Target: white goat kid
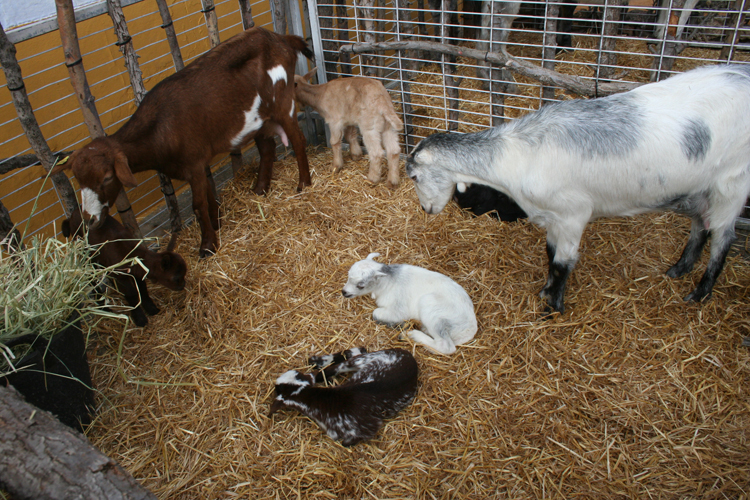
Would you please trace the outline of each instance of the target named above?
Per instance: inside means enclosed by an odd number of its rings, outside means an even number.
[[[466,291],[454,281],[444,275],[415,266],[400,264],[387,265],[374,261],[380,253],[371,253],[365,259],[355,263],[349,270],[347,282],[342,291],[344,297],[349,298],[370,294],[379,307],[373,311],[374,321],[394,327],[410,320],[420,321],[423,331],[413,330],[406,333],[409,338],[442,354],[454,354],[456,347],[473,339],[477,331],[477,324],[473,303]]]
[[[399,134],[403,129],[403,124],[395,112],[390,96],[385,88],[378,80],[364,77],[351,77],[334,79],[325,84],[315,85],[308,83],[317,69],[313,69],[304,76],[295,75],[295,89],[297,102],[314,108],[324,118],[330,129],[334,171],[338,172],[343,168],[342,139],[345,135],[354,159],[360,158],[362,153],[357,134],[357,126],[360,130],[370,159],[368,178],[374,185],[380,181],[382,169],[383,150],[385,150],[388,166],[388,187],[395,188],[399,183],[399,159],[400,155]]]
[[[632,216],[643,212],[671,210],[692,218],[691,234],[680,259],[666,274],[674,278],[690,272],[711,232],[711,258],[699,285],[684,300],[700,301],[709,296],[735,237],[734,224],[750,191],[750,66],[731,65],[703,67],[623,93],[593,100],[574,100],[554,103],[503,126],[469,134],[435,134],[424,139],[407,160],[407,173],[413,181],[423,210],[436,215],[448,204],[458,183],[480,183],[506,193],[528,214],[529,220],[547,229],[548,280],[540,294],[554,310],[564,312],[563,298],[566,281],[577,260],[581,236],[588,222],[602,216]]]

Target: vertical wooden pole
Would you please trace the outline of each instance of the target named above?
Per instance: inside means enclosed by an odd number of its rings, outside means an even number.
[[[555,66],[555,57],[557,46],[556,40],[557,36],[559,11],[559,0],[548,0],[546,7],[544,23],[543,46],[542,56],[543,58],[542,66],[547,69],[554,70]],[[541,93],[541,104],[544,105],[555,98],[555,91],[554,87],[543,86]]]
[[[284,0],[271,0],[271,9],[273,25],[273,28],[276,33],[283,34],[287,34],[287,9]]]
[[[165,30],[166,37],[168,42],[176,71],[180,71],[184,67],[184,63],[177,38],[170,12],[166,3],[166,0],[156,0],[156,1],[163,23],[161,27]]]
[[[139,106],[147,92],[143,82],[142,73],[138,61],[138,57],[132,43],[120,0],[107,0],[108,11],[113,23],[118,40],[117,44],[123,54],[133,90],[136,105]],[[170,215],[171,229],[172,233],[180,232],[182,226],[179,205],[176,198],[174,188],[170,178],[161,172],[157,172],[162,192]]]
[[[252,11],[250,3],[250,0],[239,0],[239,5],[243,23],[243,28],[246,30],[255,26],[255,24],[252,15]]]
[[[6,77],[7,85],[9,89],[21,124],[32,148],[48,173],[55,163],[55,157],[51,151],[43,135],[33,112],[23,81],[21,69],[16,58],[16,49],[14,45],[7,37],[0,23],[0,62]],[[67,176],[61,172],[52,177],[53,184],[62,202],[66,217],[70,215],[78,206],[75,192]]]
[[[203,8],[202,12],[204,13],[210,41],[212,48],[220,44],[218,21],[215,11],[214,0],[201,0]],[[216,200],[219,200],[216,184],[212,174],[210,165],[205,166],[205,172],[210,191]],[[237,163],[236,156],[232,156],[232,165],[233,171],[238,166]],[[242,168],[240,163],[238,168]],[[240,155],[239,160],[241,163],[241,157]]]
[[[59,30],[65,57],[65,64],[68,69],[71,81],[79,101],[87,127],[92,138],[103,137],[105,133],[95,106],[94,98],[90,91],[82,61],[82,56],[79,47],[72,0],[55,0]],[[125,191],[122,189],[116,200],[116,206],[122,222],[135,238],[143,238]]]
[[[212,48],[217,46],[220,42],[218,23],[218,19],[215,12],[214,0],[201,0],[203,8],[202,12],[204,13],[206,23],[208,30],[209,38]]]

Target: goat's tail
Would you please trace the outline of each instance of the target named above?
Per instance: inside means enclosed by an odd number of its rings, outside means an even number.
[[[308,46],[306,42],[302,37],[295,35],[284,35],[285,40],[289,46],[291,46],[296,52],[301,53],[308,59],[312,61],[314,60],[314,54]]]
[[[393,128],[396,130],[401,131],[403,130],[403,123],[401,119],[397,116],[395,112],[386,114],[385,118],[391,126]]]

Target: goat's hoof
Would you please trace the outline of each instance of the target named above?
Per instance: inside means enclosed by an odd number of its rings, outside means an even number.
[[[147,315],[153,316],[159,313],[161,309],[154,304],[152,302],[151,304],[143,303],[142,306],[145,311]]]
[[[398,189],[399,183],[397,180],[395,183],[391,181],[388,181],[387,183],[387,187],[392,190]]]
[[[678,278],[688,273],[691,269],[686,269],[676,264],[667,269],[666,276],[670,278]]]
[[[711,298],[712,294],[711,292],[705,293],[697,291],[699,290],[695,290],[687,295],[684,299],[685,302],[694,302],[699,303],[707,301]]]
[[[138,327],[146,327],[149,321],[146,315],[140,310],[135,310],[131,312],[131,317],[134,323]]]
[[[216,252],[213,250],[209,248],[201,248],[199,251],[199,259],[202,259],[214,256]]]

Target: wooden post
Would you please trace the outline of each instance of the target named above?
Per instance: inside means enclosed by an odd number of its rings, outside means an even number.
[[[179,71],[184,68],[184,64],[170,12],[166,3],[166,0],[156,0],[156,1],[163,23],[161,27],[165,30],[166,37],[169,45],[174,64],[175,71]]]
[[[147,92],[143,82],[142,73],[138,61],[138,57],[132,43],[120,0],[107,0],[108,11],[113,23],[118,40],[117,44],[123,54],[133,90],[136,105],[139,106]],[[171,179],[163,173],[157,172],[162,192],[170,215],[171,229],[172,234],[181,231],[182,225],[179,206]]]
[[[104,137],[105,133],[95,106],[94,98],[90,91],[82,61],[82,57],[78,41],[73,4],[71,0],[55,0],[59,30],[65,57],[65,64],[68,69],[72,85],[76,92],[86,125],[92,138]],[[122,222],[135,238],[142,239],[142,234],[125,191],[121,190],[116,200],[116,206]]]
[[[9,89],[21,124],[31,146],[44,169],[49,172],[55,162],[55,157],[51,151],[43,135],[33,112],[24,84],[20,66],[16,58],[16,49],[14,45],[7,37],[0,23],[0,62],[6,77],[7,85]],[[67,217],[78,207],[75,191],[68,178],[65,174],[59,173],[51,177],[53,184],[62,202]]]
[[[742,30],[744,25],[746,0],[735,0],[735,7],[736,11],[731,14],[728,24],[734,27],[729,37],[726,33],[722,38],[722,43],[728,43],[722,47],[719,58],[722,60],[729,61],[731,55],[739,41],[740,35],[740,30]],[[731,37],[731,42],[726,40]]]
[[[139,500],[156,500],[155,496],[141,485],[114,460],[106,456],[90,444],[85,436],[67,427],[49,413],[26,403],[13,387],[0,386],[0,474],[4,488],[15,498],[32,498],[40,500],[70,498],[93,500],[108,498]]]
[[[255,26],[255,24],[252,15],[252,11],[251,6],[249,0],[239,0],[239,6],[243,24],[243,28],[246,30]]]
[[[208,30],[209,38],[212,48],[217,46],[220,42],[219,30],[218,25],[218,21],[215,10],[214,0],[201,0],[203,8],[202,12],[204,13],[206,23]]]
[[[220,44],[218,21],[215,11],[214,0],[201,0],[203,8],[202,12],[204,13],[210,41],[212,48]],[[205,173],[210,190],[215,199],[218,200],[218,194],[215,181],[212,175],[210,164],[205,167]],[[232,161],[233,169],[237,167],[235,158]],[[241,169],[241,164],[238,165]]]
[[[286,5],[284,0],[271,0],[271,10],[273,26],[275,32],[281,34],[287,34],[287,12]]]
[[[605,11],[603,17],[602,24],[602,28],[597,66],[597,78],[608,80],[612,79],[615,73],[617,61],[616,44],[617,41],[616,36],[620,33],[621,25],[620,21],[622,17],[623,10],[623,6],[627,4],[627,0],[608,0],[604,7]]]
[[[557,37],[559,10],[559,0],[548,0],[546,7],[544,25],[542,61],[542,66],[547,69],[551,70],[555,70],[555,57],[557,46]],[[555,91],[554,87],[543,86],[541,93],[541,104],[544,105],[546,101],[552,101],[555,97]]]

